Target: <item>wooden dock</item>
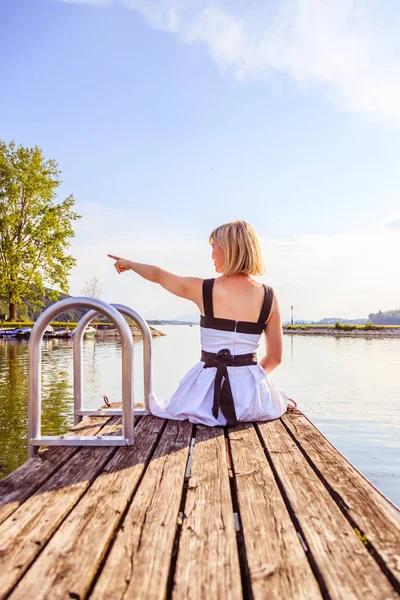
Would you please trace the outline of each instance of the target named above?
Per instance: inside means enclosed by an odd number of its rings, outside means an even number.
[[[359,599],[386,600],[400,597],[400,520],[398,514],[298,410],[270,423],[241,425],[227,430],[147,417],[137,419],[135,445],[130,447],[54,447],[42,451],[0,482],[0,598],[23,599],[183,599],[241,599],[270,600]],[[120,418],[89,417],[74,429],[81,435],[120,435]]]

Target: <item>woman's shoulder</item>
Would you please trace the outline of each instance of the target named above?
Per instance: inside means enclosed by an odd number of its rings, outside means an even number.
[[[266,290],[268,292],[273,295],[275,294],[273,287],[265,283],[262,283],[262,285]]]

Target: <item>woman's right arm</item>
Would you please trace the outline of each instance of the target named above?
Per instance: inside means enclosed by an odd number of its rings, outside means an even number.
[[[202,296],[202,279],[193,277],[182,277],[164,270],[159,267],[132,261],[108,254],[108,256],[116,260],[115,267],[118,273],[128,270],[132,270],[144,278],[148,280],[161,285],[165,289],[171,293],[178,296],[195,302],[200,308],[200,304]]]
[[[269,318],[265,330],[266,355],[260,360],[259,364],[269,373],[278,366],[282,362],[283,342],[283,338],[281,318],[278,301],[274,292],[273,301]]]

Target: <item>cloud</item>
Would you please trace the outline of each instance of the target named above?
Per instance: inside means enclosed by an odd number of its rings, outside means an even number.
[[[398,219],[392,220],[385,223],[384,227],[387,229],[392,230],[400,230],[400,218]]]
[[[273,86],[282,75],[295,81],[300,88],[318,87],[335,106],[343,110],[362,113],[372,120],[400,123],[400,72],[399,65],[400,37],[398,33],[400,10],[391,11],[377,0],[274,0],[270,2],[226,0],[114,0],[127,8],[138,12],[151,27],[175,34],[182,42],[205,44],[209,54],[221,70],[232,70],[238,79],[267,78]],[[62,0],[94,5],[113,4],[112,0]]]

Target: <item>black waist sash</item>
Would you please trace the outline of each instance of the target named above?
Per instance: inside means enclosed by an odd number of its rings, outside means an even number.
[[[202,350],[201,361],[205,362],[204,368],[216,367],[217,371],[214,384],[214,397],[212,413],[215,418],[218,418],[219,407],[227,421],[227,425],[232,426],[237,424],[237,420],[227,367],[230,366],[236,367],[253,365],[257,364],[257,353],[243,354],[233,357],[229,349],[222,349],[217,354]]]

